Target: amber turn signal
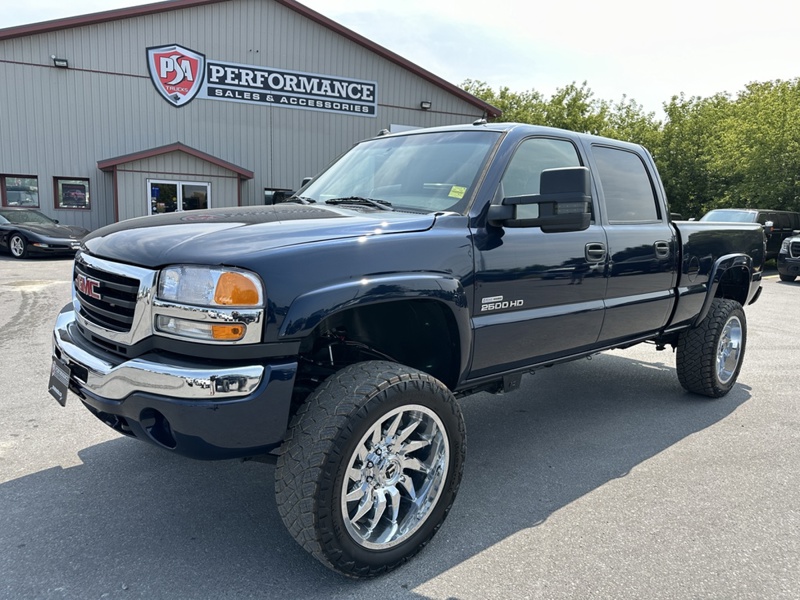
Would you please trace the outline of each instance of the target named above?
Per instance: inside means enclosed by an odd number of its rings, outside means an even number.
[[[241,324],[234,324],[232,325],[212,325],[212,336],[214,340],[236,341],[242,338],[245,332],[245,326]]]
[[[214,296],[214,300],[218,305],[227,306],[256,306],[260,304],[260,298],[259,289],[254,281],[248,277],[240,273],[234,272],[225,272],[220,275],[217,283]],[[214,337],[218,339],[234,339],[232,338],[219,338],[215,335]]]

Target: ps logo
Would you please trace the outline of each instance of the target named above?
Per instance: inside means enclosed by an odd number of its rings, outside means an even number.
[[[175,106],[183,106],[194,98],[202,86],[205,72],[205,56],[186,48],[176,45],[147,48],[148,67],[152,81],[158,92],[170,103]]]

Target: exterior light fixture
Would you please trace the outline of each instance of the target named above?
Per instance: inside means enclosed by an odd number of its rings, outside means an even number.
[[[68,59],[64,58],[59,58],[52,54],[51,58],[53,62],[53,65],[58,68],[69,68]]]
[[[431,109],[432,105],[431,101],[421,101],[420,104],[420,109],[424,110],[428,110]]]

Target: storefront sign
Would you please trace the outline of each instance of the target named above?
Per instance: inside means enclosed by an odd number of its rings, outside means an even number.
[[[167,101],[175,106],[181,106],[191,101],[202,88],[205,71],[205,57],[201,54],[177,45],[147,48],[148,67],[152,81],[157,90]]]
[[[362,116],[375,117],[377,106],[377,83],[340,77],[208,60],[201,54],[176,45],[148,48],[148,66],[154,86],[167,101],[176,106],[182,106],[196,97],[206,99],[283,106],[281,107],[323,111]]]

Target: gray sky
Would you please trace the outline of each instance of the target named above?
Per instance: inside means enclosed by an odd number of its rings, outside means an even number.
[[[800,77],[800,4],[787,0],[672,0],[658,4],[634,0],[574,0],[562,2],[529,2],[515,0],[307,0],[302,3],[457,85],[469,78],[485,81],[494,87],[507,86],[516,92],[535,89],[547,95],[570,83],[586,81],[597,97],[615,102],[625,95],[660,116],[662,104],[676,94],[707,96],[720,92],[738,93],[749,82]],[[146,3],[133,0],[1,0],[0,28]]]

